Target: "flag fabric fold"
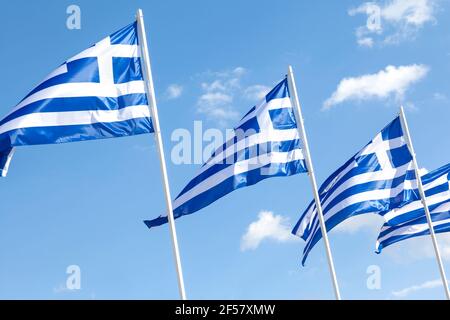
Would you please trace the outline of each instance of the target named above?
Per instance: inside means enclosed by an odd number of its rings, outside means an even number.
[[[50,144],[119,137],[154,132],[150,117],[141,64],[136,21],[109,36],[66,61],[50,74],[37,86],[10,112],[0,122],[0,169],[2,177],[6,175],[14,147],[27,145]]]
[[[386,223],[382,227],[376,243],[376,252],[380,253],[383,248],[403,240],[430,234],[429,228],[425,213],[424,207],[420,198],[419,198],[402,207],[391,211],[385,214]],[[450,163],[444,166],[426,174],[421,177],[424,188],[427,203],[436,234],[450,231]]]
[[[389,124],[370,142],[330,176],[326,180],[319,189],[319,196],[321,201],[327,232],[348,218],[359,214],[376,213],[382,215],[394,208],[401,206],[418,197],[417,189],[411,154],[407,146],[399,117],[397,117]],[[309,205],[293,228],[292,233],[302,238],[306,243],[303,253],[302,264],[304,265],[309,253],[322,236],[320,225],[314,200]]]
[[[205,207],[231,192],[237,189],[255,184],[267,178],[279,176],[289,176],[307,171],[293,108],[291,102],[286,77],[272,89],[258,105],[254,107],[242,118],[234,129],[234,134],[227,142],[215,150],[211,156],[202,166],[199,172],[183,189],[173,202],[173,213],[175,218],[193,213]],[[143,221],[150,228],[166,223],[168,219],[166,213],[152,220]]]

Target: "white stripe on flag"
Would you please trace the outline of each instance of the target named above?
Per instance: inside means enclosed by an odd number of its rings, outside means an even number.
[[[258,144],[262,144],[270,142],[274,143],[292,140],[299,139],[298,133],[298,129],[289,129],[285,130],[278,130],[271,135],[269,135],[265,132],[254,134],[244,138],[235,144],[230,144],[230,146],[225,146],[226,150],[222,151],[213,157],[209,159],[207,163],[201,168],[198,174],[202,173],[204,171],[213,165],[219,163],[223,163],[225,159],[231,156],[235,153]]]
[[[353,195],[344,199],[333,206],[334,207],[329,208],[330,202],[351,186],[357,185],[358,181],[369,181],[373,182],[393,179],[398,175],[403,173],[397,173],[402,171],[404,167],[408,167],[410,163],[404,164],[404,166],[394,170],[389,170],[387,169],[380,171],[366,173],[355,176],[349,179],[335,190],[331,195],[322,205],[325,212],[324,216],[327,220],[342,209],[352,204],[367,200],[371,200],[370,195],[377,195],[377,198],[373,198],[373,200],[383,199],[385,197],[378,197],[380,194],[370,191]],[[312,224],[312,219],[316,219],[316,208],[314,204],[308,211],[307,215],[302,220],[301,228],[299,228],[297,234],[302,235],[305,230]],[[396,189],[389,189],[375,190],[378,191],[382,191],[384,196],[390,196],[394,190],[413,189],[415,188],[415,180],[405,180],[404,184],[400,184]],[[302,223],[304,222],[309,222],[306,224]]]
[[[81,111],[59,112],[31,113],[14,119],[0,126],[0,134],[12,130],[21,128],[40,127],[91,124],[102,122],[112,122],[123,121],[136,118],[150,117],[148,106],[144,105],[139,105],[137,106],[132,106],[116,110],[91,110]]]
[[[100,55],[105,53],[101,51],[104,51],[109,55],[115,57],[140,57],[140,51],[138,45],[129,45],[118,44],[100,48],[104,50],[99,50],[99,47],[94,46],[85,50],[84,51],[69,59],[66,61],[69,62],[84,58],[93,57],[97,58]]]
[[[406,180],[405,184],[401,184],[394,188],[388,189],[381,189],[373,190],[356,194],[351,196],[344,199],[328,210],[324,216],[326,221],[330,219],[336,214],[350,205],[366,201],[372,201],[385,199],[390,198],[397,194],[405,189],[412,189],[411,183],[406,183]],[[312,232],[309,236],[307,242],[313,236],[316,232]],[[378,211],[375,208],[374,211]],[[316,216],[313,217],[316,219]]]
[[[138,93],[145,93],[145,88],[143,80],[129,82],[111,85],[106,85],[102,83],[65,83],[46,88],[31,95],[16,106],[8,115],[28,104],[45,99],[64,98],[92,96],[95,97],[109,97],[116,98],[123,95]]]
[[[389,221],[393,219],[398,216],[400,216],[411,211],[417,210],[423,208],[423,204],[419,201],[415,201],[403,207],[389,211],[388,213],[384,215],[385,221]],[[448,191],[446,192],[445,192],[430,196],[427,197],[427,205],[430,206],[446,200],[449,198],[449,191]]]
[[[421,224],[418,224],[410,225],[403,227],[399,228],[392,232],[387,234],[381,238],[376,241],[380,243],[384,241],[388,238],[390,238],[399,235],[408,235],[422,232],[428,229],[428,224],[429,223],[425,222]],[[442,224],[445,224],[450,222],[448,219],[444,219],[446,220],[437,221],[433,222],[433,226],[438,226]]]

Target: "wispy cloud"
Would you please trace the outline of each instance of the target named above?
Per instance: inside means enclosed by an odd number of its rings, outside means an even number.
[[[241,67],[237,67],[229,71],[211,72],[208,75],[213,78],[210,82],[201,82],[201,88],[203,92],[197,100],[197,112],[205,114],[208,118],[219,121],[220,125],[225,125],[228,120],[232,120],[238,118],[239,114],[234,110],[233,105],[234,94],[240,87],[240,79],[246,72],[245,68]]]
[[[233,101],[233,96],[225,93],[219,92],[208,92],[200,96],[197,104],[198,106],[197,111],[205,114],[209,117],[224,122],[228,120],[232,120],[238,117],[238,113],[232,108],[231,104]]]
[[[385,99],[393,97],[397,100],[402,100],[405,93],[411,85],[424,77],[428,72],[429,68],[424,65],[412,64],[414,65],[400,66],[396,67],[391,65],[376,73],[372,74],[368,74],[356,77],[350,77],[342,79],[333,93],[324,103],[323,109],[328,109],[336,105],[349,100],[359,101],[373,99]]]
[[[248,87],[244,90],[244,94],[247,99],[252,101],[259,100],[263,99],[268,92],[269,92],[271,88],[267,86],[263,85],[253,85]]]
[[[446,94],[438,92],[435,92],[433,95],[433,99],[439,101],[448,101],[448,98]]]
[[[385,45],[388,44],[397,44],[405,40],[410,40],[415,38],[418,31],[427,23],[432,23],[436,21],[435,15],[437,6],[437,0],[390,0],[383,3],[379,2],[366,2],[355,8],[349,9],[348,14],[352,16],[359,14],[363,14],[367,15],[366,25],[358,27],[356,30],[357,43],[361,46],[372,47],[375,42]]]
[[[182,95],[184,88],[180,85],[176,84],[172,84],[168,86],[166,90],[166,95],[167,99],[174,99],[178,98]]]
[[[366,230],[375,234],[379,234],[378,233],[380,229],[383,224],[384,219],[380,216],[375,214],[364,214],[362,215],[354,216],[340,224],[335,228],[336,232],[354,234],[362,230]]]
[[[397,263],[402,264],[409,264],[415,261],[426,259],[435,259],[435,252],[429,235],[422,236],[406,240],[388,247],[384,249],[382,254],[386,254]],[[446,261],[450,261],[450,234],[446,233],[436,234],[442,259]]]
[[[200,108],[210,109],[210,107],[215,106],[221,106],[226,105],[232,102],[234,98],[230,95],[220,92],[208,92],[200,96],[199,101]]]
[[[280,215],[276,215],[270,211],[261,211],[258,215],[258,219],[249,225],[246,232],[242,237],[241,242],[241,250],[244,251],[257,249],[263,240],[269,239],[278,242],[285,242],[298,241],[299,238],[291,234],[291,228],[286,217]]]
[[[202,93],[197,100],[197,112],[203,114],[209,119],[217,121],[221,126],[225,126],[232,120],[237,120],[240,114],[234,108],[235,101],[237,97],[246,99],[256,101],[261,99],[271,88],[263,85],[257,84],[245,87],[241,83],[241,79],[249,72],[243,67],[237,67],[232,69],[218,72],[209,71],[200,75],[205,80],[200,83]]]
[[[442,285],[442,280],[439,279],[435,280],[427,281],[421,284],[415,285],[396,291],[392,291],[391,294],[396,298],[403,298],[408,296],[416,292],[421,291],[427,289],[431,289],[439,287],[443,286]]]
[[[358,39],[357,40],[358,44],[363,47],[369,47],[369,48],[373,47],[374,43],[374,40],[372,38],[368,37],[363,37]]]

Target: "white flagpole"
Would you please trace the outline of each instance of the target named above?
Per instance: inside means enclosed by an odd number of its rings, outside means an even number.
[[[336,300],[341,300],[339,288],[336,275],[328,237],[321,204],[311,158],[309,150],[309,146],[308,142],[299,100],[295,83],[292,67],[288,66],[288,83],[291,99],[299,125],[299,133],[303,143],[305,159],[313,191],[317,212],[319,218],[321,230],[324,241],[328,263],[333,285]]]
[[[142,10],[138,8],[137,15],[137,23],[139,35],[139,43],[141,52],[141,56],[144,66],[143,71],[147,95],[149,101],[152,123],[154,127],[155,138],[159,153],[160,163],[163,181],[168,218],[172,240],[173,248],[178,279],[179,292],[182,300],[186,300],[185,288],[178,245],[176,230],[173,214],[172,199],[170,192],[163,146],[160,128],[153,82],[150,62]]]
[[[400,115],[401,123],[406,135],[407,144],[413,159],[413,164],[419,192],[421,197],[421,201],[423,205],[430,232],[430,233],[436,257],[439,268],[442,281],[447,299],[450,300],[450,293],[447,282],[445,271],[442,260],[436,237],[430,213],[429,208],[426,201],[426,197],[420,175],[415,153],[410,135],[403,107],[402,105],[400,108]]]

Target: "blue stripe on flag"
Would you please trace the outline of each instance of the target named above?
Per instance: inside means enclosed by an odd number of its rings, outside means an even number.
[[[254,147],[262,146],[256,151],[250,151],[254,148],[247,147],[240,151],[236,152],[222,162],[213,165],[198,175],[188,183],[178,196],[179,197],[209,177],[219,172],[228,167],[235,165],[237,161],[248,160],[250,156],[254,157],[259,155],[268,154],[272,152],[288,152],[299,148],[300,142],[297,138],[296,140],[277,142],[270,142],[263,144],[258,144]],[[267,148],[267,143],[271,145]]]
[[[19,146],[43,144],[63,143],[70,142],[121,137],[146,133],[153,132],[153,127],[150,118],[135,118],[130,120],[111,122],[101,122],[83,125],[73,125],[53,127],[52,130],[48,130],[48,127],[37,127],[16,129],[0,135],[0,150],[4,149],[5,146],[2,142],[9,139],[9,144],[16,147]]]
[[[234,129],[237,130],[242,130],[246,137],[247,136],[250,134],[257,133],[261,132],[260,131],[260,128],[257,120],[256,117],[252,117]]]
[[[33,89],[24,99],[41,90],[57,85],[67,83],[99,83],[100,81],[99,75],[98,62],[97,58],[93,57],[88,57],[86,58],[82,58],[72,61],[65,63],[67,68],[67,72],[57,75],[43,82]]]
[[[359,184],[353,185],[348,188],[340,193],[325,206],[330,209],[345,199],[351,196],[366,192],[391,188],[395,188],[402,184],[406,180],[408,180],[409,175],[403,175],[390,180],[369,181]],[[369,203],[369,205],[373,205],[375,210],[382,212],[390,209],[397,206],[403,202],[400,199],[390,198],[391,199],[381,200],[378,202]]]
[[[60,112],[73,111],[96,110],[118,110],[129,106],[148,105],[147,99],[145,93],[138,93],[136,94],[129,94],[117,97],[118,98],[94,96],[76,97],[60,98],[44,99],[27,105],[12,113],[0,121],[0,126],[18,117],[32,113],[45,112]]]
[[[410,233],[402,233],[395,235],[391,236],[380,242],[377,242],[376,253],[381,253],[383,249],[395,243],[405,240],[413,238],[430,234],[426,217],[423,217],[409,222],[408,224],[402,224],[395,227],[390,227],[384,235],[394,232],[404,227],[412,226],[418,226],[422,225],[426,228],[424,230]],[[450,231],[450,212],[446,211],[448,212],[433,213],[430,215],[434,225],[433,230],[434,228],[435,233],[444,233]],[[379,238],[383,235],[380,233]],[[435,223],[440,222],[437,224]]]
[[[10,131],[0,135],[0,150],[4,149],[5,145],[1,142],[8,140],[10,145],[15,146],[49,144],[55,144],[79,141],[119,137],[142,134],[146,133],[153,132],[153,127],[150,118],[133,118],[135,119],[113,122],[103,122],[85,125],[70,125],[54,127],[50,130],[46,127],[39,127],[23,128]]]

